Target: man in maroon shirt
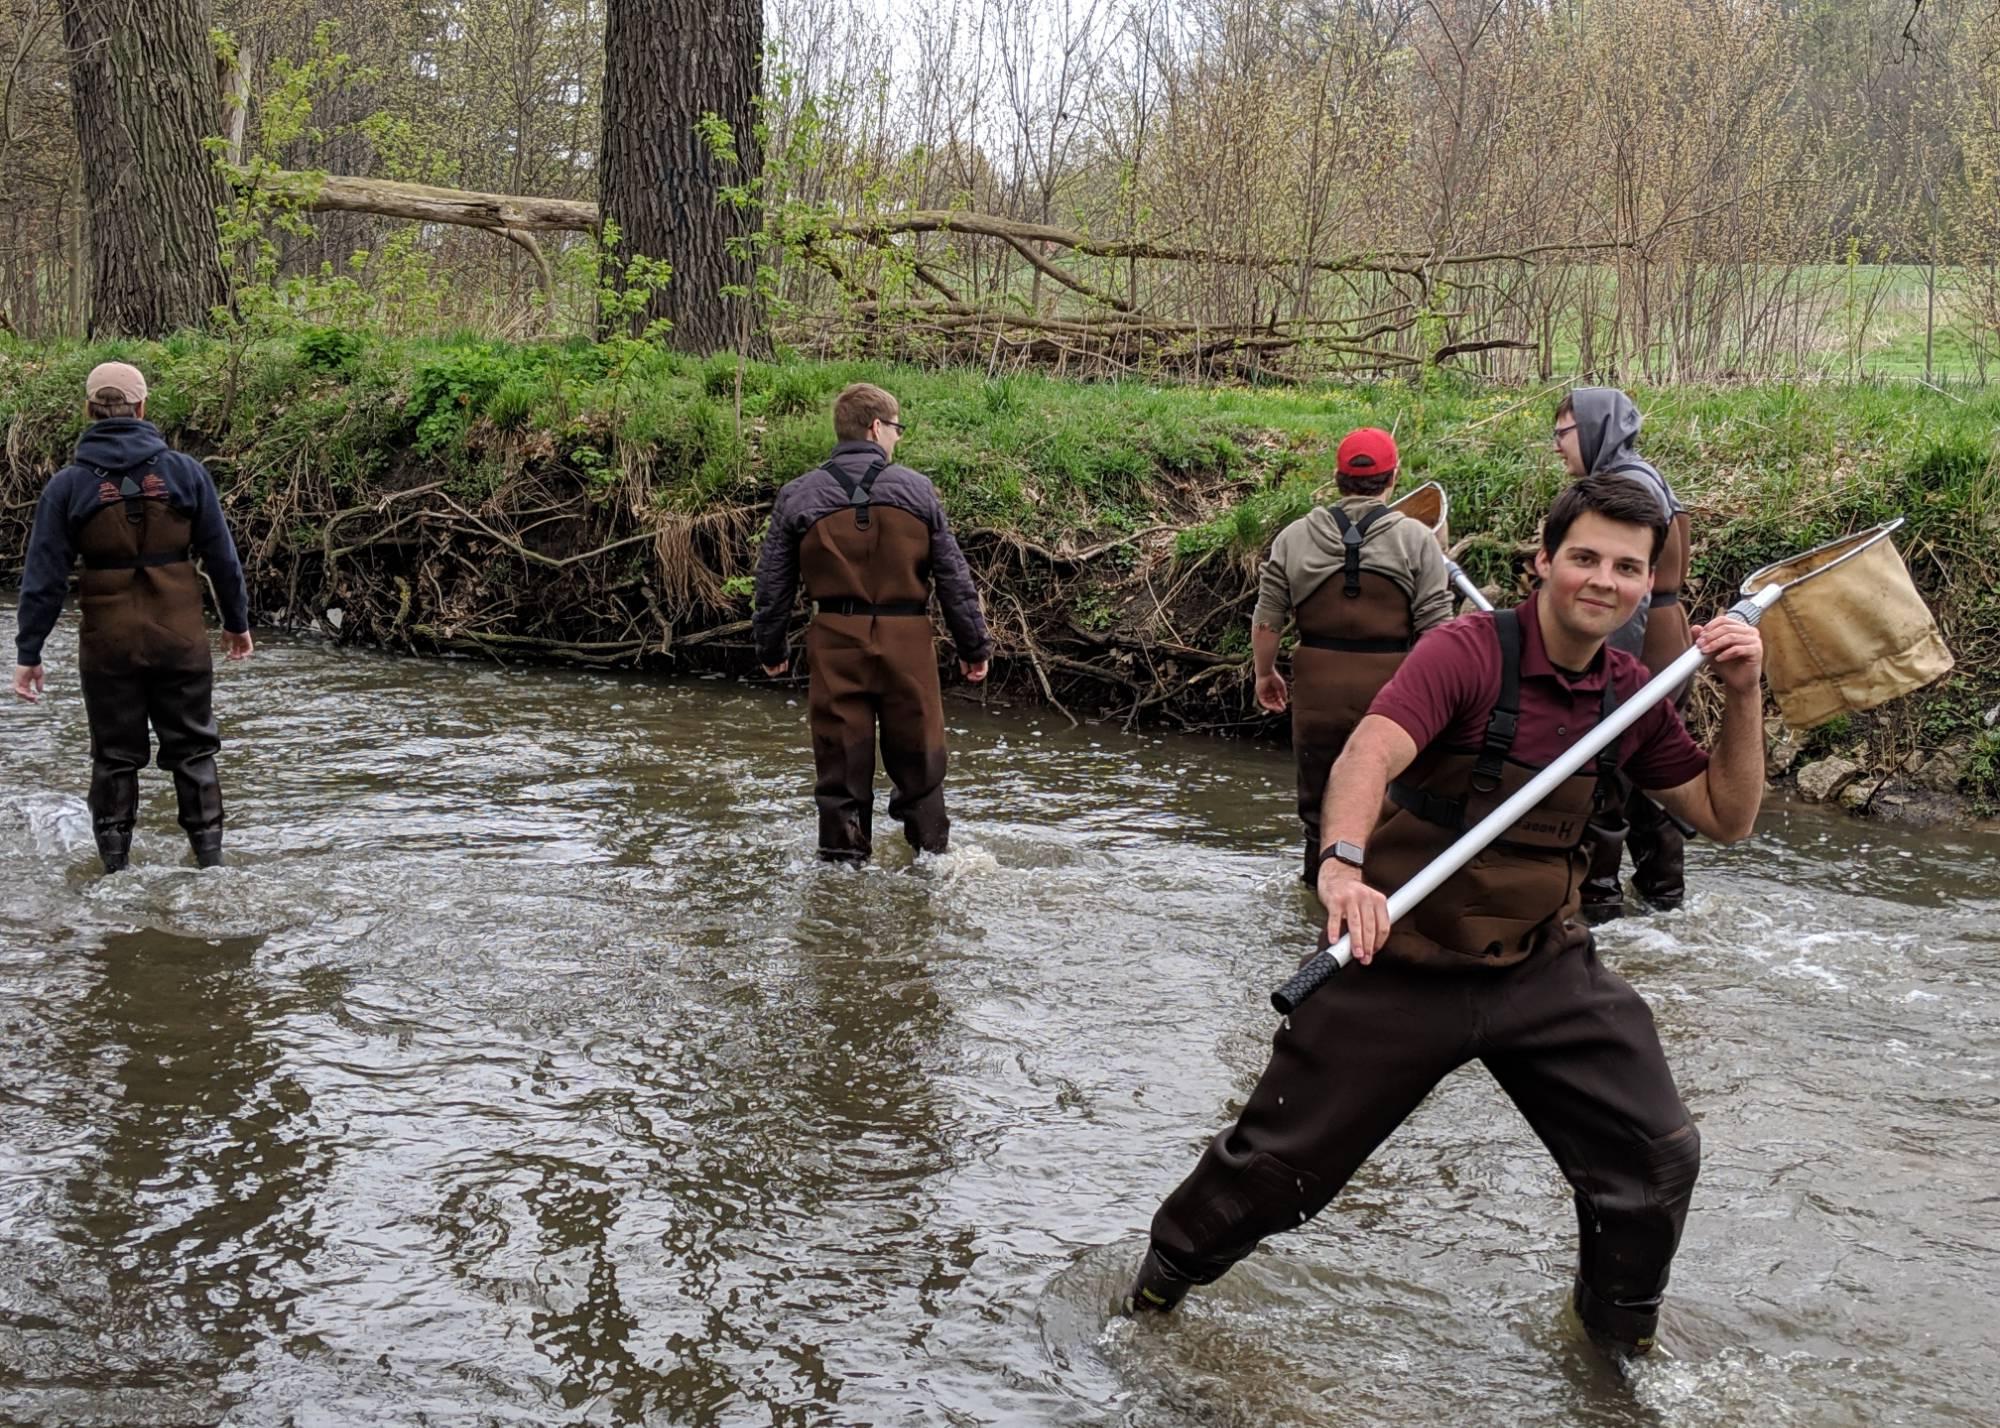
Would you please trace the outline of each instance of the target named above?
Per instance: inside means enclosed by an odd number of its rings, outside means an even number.
[[[1719,843],[1749,834],[1762,797],[1761,642],[1755,627],[1725,619],[1695,630],[1726,690],[1721,728],[1712,755],[1695,746],[1670,702],[1657,703],[1594,764],[1562,784],[1392,930],[1385,898],[1640,688],[1647,674],[1635,657],[1604,644],[1647,596],[1668,525],[1652,495],[1621,476],[1591,476],[1568,486],[1552,506],[1536,562],[1541,588],[1514,611],[1468,614],[1428,633],[1373,702],[1335,765],[1325,797],[1319,895],[1330,913],[1325,937],[1351,934],[1356,966],[1297,1009],[1275,1037],[1272,1058],[1237,1122],[1219,1135],[1154,1217],[1150,1250],[1126,1298],[1132,1308],[1170,1309],[1191,1284],[1211,1282],[1262,1240],[1314,1216],[1447,1073],[1478,1058],[1548,1147],[1574,1188],[1581,1237],[1574,1304],[1592,1336],[1623,1354],[1648,1351],[1699,1164],[1699,1137],[1680,1099],[1645,1002],[1599,959],[1577,911],[1585,822],[1622,775]]]

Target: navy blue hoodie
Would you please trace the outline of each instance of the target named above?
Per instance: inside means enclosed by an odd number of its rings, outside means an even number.
[[[93,423],[80,438],[74,462],[52,477],[40,498],[24,566],[17,624],[17,662],[24,666],[40,665],[43,643],[60,615],[82,525],[101,510],[100,471],[114,474],[147,464],[160,475],[168,489],[170,503],[192,512],[192,546],[212,581],[226,631],[241,633],[249,629],[247,591],[241,565],[207,469],[194,458],[171,450],[153,423],[137,418],[115,418]]]

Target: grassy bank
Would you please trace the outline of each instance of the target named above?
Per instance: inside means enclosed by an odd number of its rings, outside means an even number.
[[[1547,431],[1556,391],[1479,388],[1451,381],[1331,389],[1173,389],[843,363],[693,361],[634,344],[506,346],[474,342],[388,343],[327,330],[237,353],[207,338],[101,347],[0,346],[0,407],[9,458],[0,497],[0,574],[16,570],[35,493],[75,440],[82,374],[108,354],[139,361],[156,388],[152,413],[174,440],[210,460],[251,571],[259,619],[303,625],[339,608],[341,636],[405,648],[558,657],[607,664],[748,667],[748,571],[772,491],[825,454],[830,396],[849,380],[878,380],[902,397],[909,432],[899,455],[935,477],[983,582],[1002,657],[1003,687],[1083,713],[1225,730],[1264,730],[1243,677],[1255,559],[1273,532],[1324,493],[1338,437],[1356,423],[1394,429],[1412,477],[1443,482],[1474,578],[1502,583],[1559,481]],[[1756,565],[1901,513],[1910,522],[1899,542],[1961,665],[1944,687],[1865,722],[1812,735],[1808,753],[1864,742],[1873,762],[1983,737],[1982,713],[2000,701],[2000,394],[1886,386],[1642,390],[1647,450],[1695,513],[1695,609],[1715,609]]]

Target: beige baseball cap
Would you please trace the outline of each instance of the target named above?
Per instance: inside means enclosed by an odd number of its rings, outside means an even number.
[[[93,399],[114,393],[117,399],[136,405],[146,399],[148,390],[145,378],[137,367],[127,363],[114,361],[99,364],[91,370],[86,380],[86,396]]]

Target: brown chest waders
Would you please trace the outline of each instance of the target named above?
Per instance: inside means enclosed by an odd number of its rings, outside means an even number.
[[[158,738],[158,765],[173,775],[181,824],[202,866],[220,862],[223,810],[214,758],[221,745],[212,710],[212,664],[198,581],[190,551],[190,514],[169,504],[158,474],[141,469],[118,474],[99,472],[105,503],[79,531],[80,679],[91,736],[92,778],[88,800],[99,853],[108,872],[126,864],[138,805],[138,773],[152,753],[149,731]]]
[[[943,794],[946,765],[941,693],[928,608],[930,528],[922,519],[893,505],[870,505],[869,494],[887,460],[878,460],[852,484],[833,470],[849,492],[849,504],[813,524],[800,544],[801,573],[817,607],[806,638],[809,673],[809,720],[815,764],[819,851],[823,857],[859,861],[872,852],[873,782],[878,735],[882,766],[893,788],[889,810],[914,848],[935,853],[947,850],[949,825]]]
[[[1370,527],[1389,510],[1378,507],[1354,522],[1337,506],[1331,510],[1345,542],[1345,567],[1294,605],[1300,638],[1292,657],[1291,713],[1299,814],[1304,830],[1303,882],[1316,883],[1321,839],[1321,805],[1332,766],[1375,696],[1400,665],[1413,641],[1408,595],[1392,579],[1360,568],[1361,545]]]
[[[1421,905],[1429,914],[1405,919],[1372,966],[1352,969],[1293,1011],[1274,1039],[1271,1059],[1236,1123],[1211,1140],[1194,1170],[1158,1210],[1134,1301],[1167,1308],[1191,1284],[1211,1282],[1268,1236],[1303,1224],[1328,1204],[1356,1170],[1447,1074],[1475,1059],[1487,1068],[1549,1150],[1573,1189],[1580,1229],[1576,1303],[1588,1327],[1632,1350],[1649,1346],[1699,1166],[1699,1139],[1675,1086],[1646,1003],[1597,958],[1589,933],[1571,919],[1583,824],[1606,764],[1572,779],[1510,829],[1488,863],[1455,876]],[[1386,891],[1426,864],[1518,784],[1507,758],[1518,722],[1519,623],[1505,610],[1494,621],[1503,653],[1502,691],[1479,750],[1451,750],[1398,784],[1367,852],[1369,883]]]

